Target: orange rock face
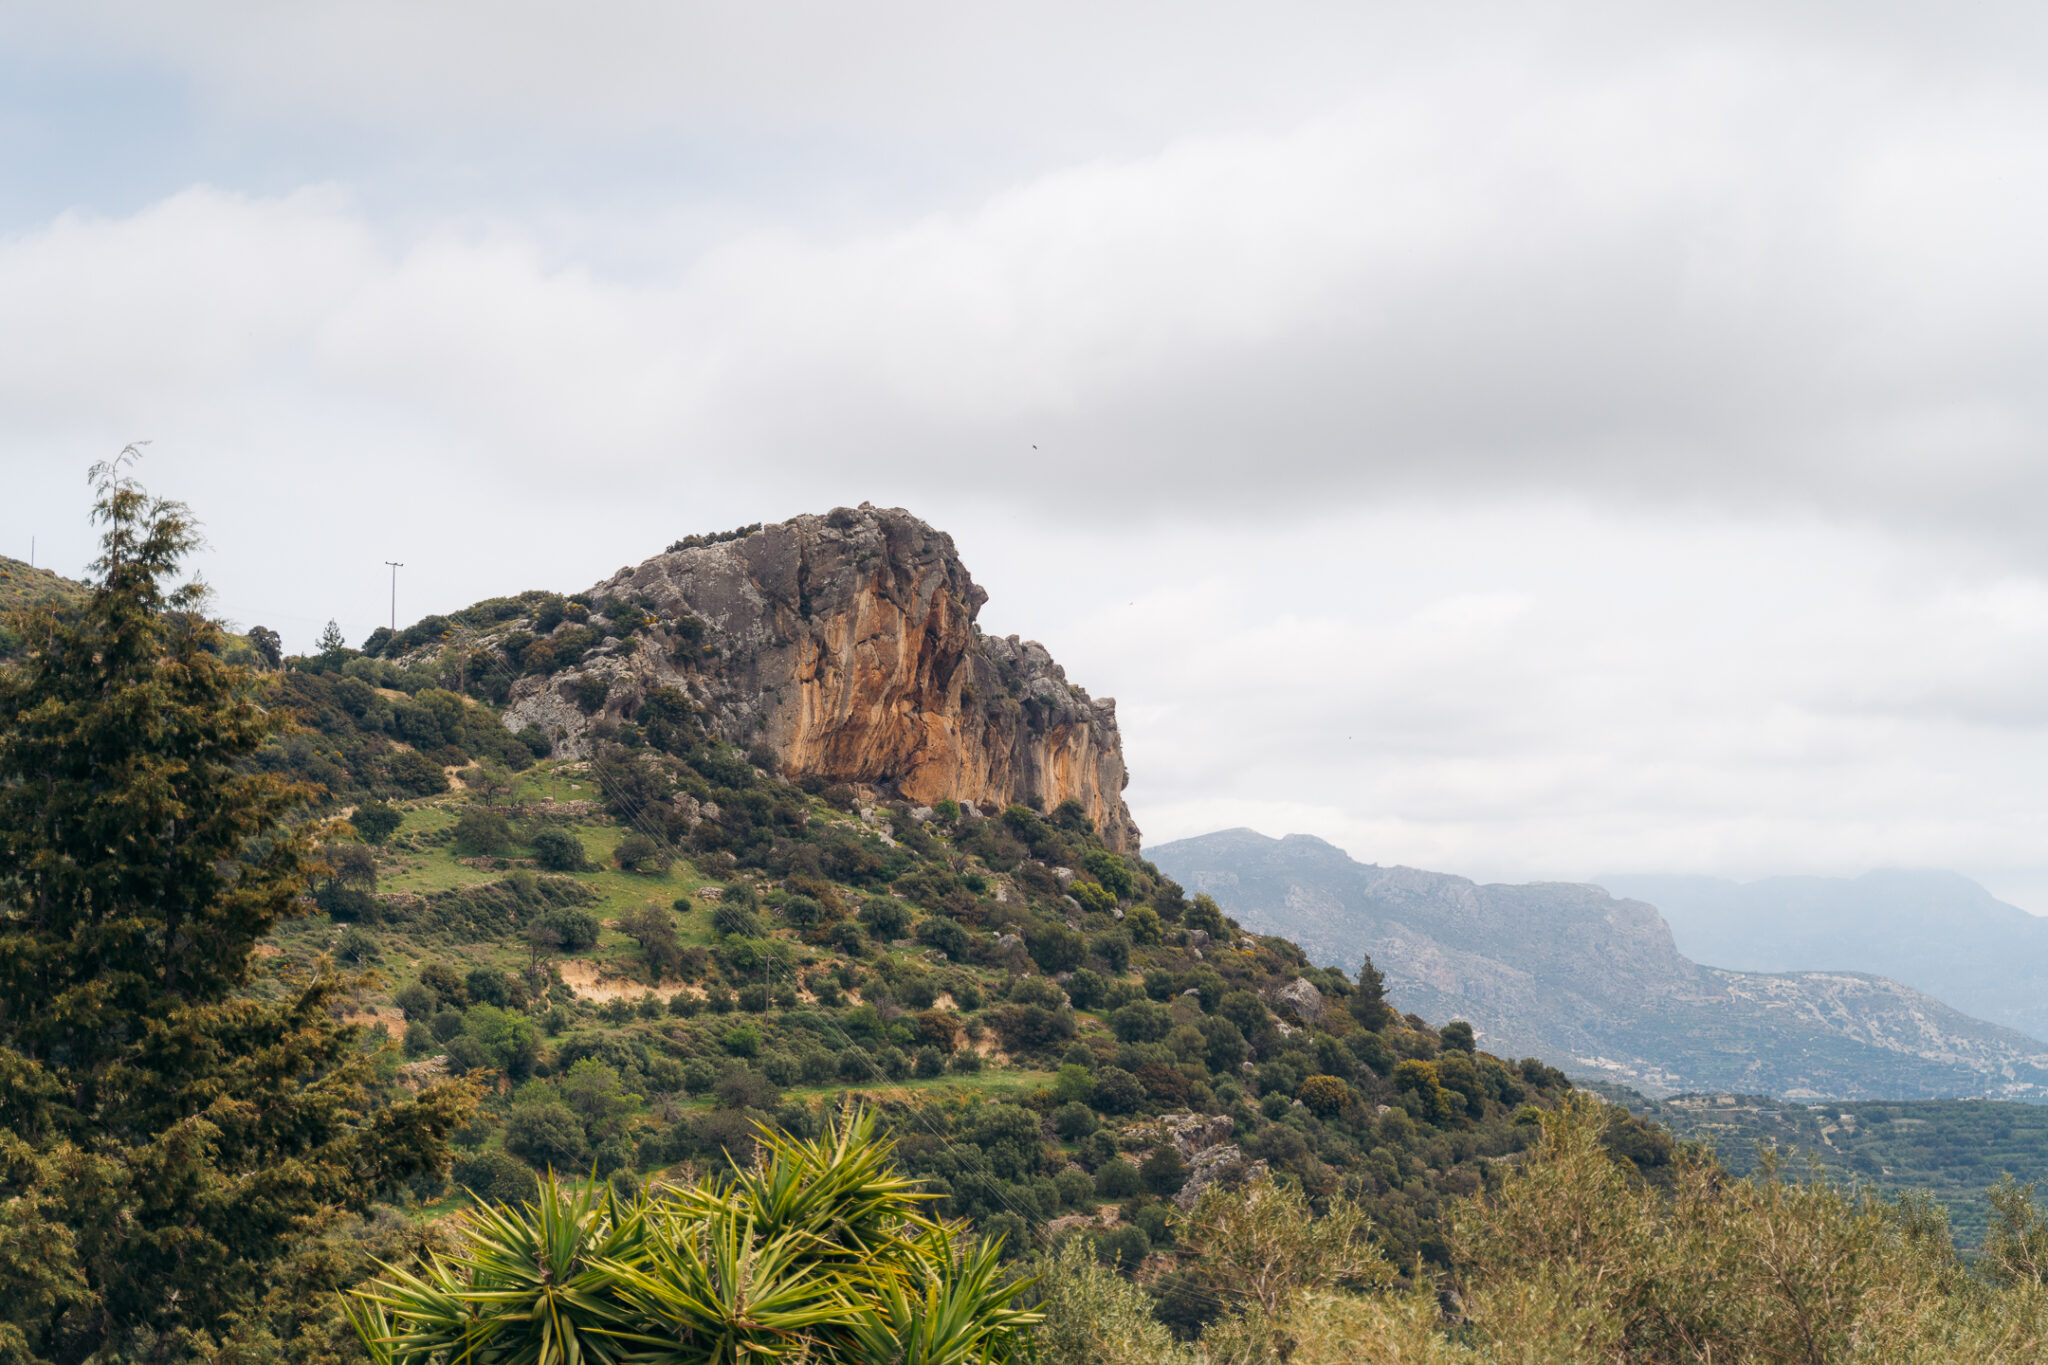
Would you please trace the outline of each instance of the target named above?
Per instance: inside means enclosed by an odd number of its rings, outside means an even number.
[[[766,743],[784,775],[875,786],[923,806],[947,799],[998,809],[1018,801],[1047,811],[1073,799],[1114,849],[1136,849],[1138,834],[1120,794],[1127,780],[1113,700],[1088,698],[1036,642],[983,636],[973,621],[987,595],[973,583],[948,537],[905,512],[862,505],[660,555],[595,587],[591,594],[652,601],[664,614],[685,613],[704,624],[703,649],[647,649],[585,665],[615,678],[606,712],[622,713],[655,684],[682,687],[702,703],[714,729],[737,744]],[[594,721],[563,700],[573,674],[534,682],[513,697],[511,723],[545,724],[577,753]]]

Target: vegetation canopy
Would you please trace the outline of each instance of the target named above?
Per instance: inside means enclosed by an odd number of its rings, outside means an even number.
[[[93,471],[103,544],[89,598],[35,620],[23,659],[0,673],[0,1249],[0,1360],[72,1362],[121,1351],[157,1358],[208,1350],[269,1287],[271,1274],[299,1239],[443,1157],[443,1138],[468,1106],[464,1090],[441,1086],[401,1103],[372,1102],[373,1060],[329,1012],[341,982],[331,969],[258,985],[254,948],[281,918],[300,914],[321,828],[299,818],[308,795],[300,785],[244,767],[285,722],[259,705],[257,675],[222,660],[223,631],[201,613],[202,587],[166,585],[199,536],[183,505],[149,496],[124,472],[133,450]]]

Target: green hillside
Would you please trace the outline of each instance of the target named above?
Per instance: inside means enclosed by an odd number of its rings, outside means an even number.
[[[19,615],[37,608],[63,605],[75,601],[85,591],[84,586],[44,568],[34,567],[23,561],[0,555],[0,658],[10,657],[21,648],[21,626]]]
[[[355,1019],[391,1037],[401,1078],[449,1070],[491,1078],[484,1115],[462,1135],[457,1183],[508,1192],[546,1163],[628,1181],[750,1150],[752,1119],[812,1132],[833,1096],[857,1090],[880,1103],[910,1168],[945,1196],[942,1209],[1036,1246],[1057,1219],[1089,1220],[1110,1256],[1133,1264],[1169,1244],[1168,1202],[1205,1160],[1233,1172],[1263,1161],[1323,1196],[1347,1191],[1370,1205],[1396,1263],[1440,1262],[1442,1201],[1484,1187],[1537,1133],[1532,1116],[1570,1087],[1544,1064],[1498,1060],[1381,1003],[1376,981],[1313,968],[1293,943],[1248,934],[1142,860],[1107,852],[1075,809],[973,813],[943,803],[923,818],[850,787],[776,778],[736,749],[706,740],[681,697],[657,695],[589,761],[557,761],[504,730],[487,702],[430,685],[440,664],[417,656],[402,664],[353,657],[298,661],[273,686],[307,726],[265,752],[266,765],[329,784],[330,806],[382,841],[337,852],[314,916],[285,925],[274,940],[288,962],[309,965],[326,952],[376,972],[354,997]],[[1165,1114],[1221,1115],[1208,1154],[1179,1152],[1158,1120]],[[1645,1128],[1615,1137],[1653,1171],[1671,1149]],[[463,645],[477,691],[492,686],[472,641]],[[431,1205],[457,1194],[431,1179],[414,1192]]]
[[[2048,1107],[1991,1100],[1958,1100],[1803,1104],[1746,1095],[1683,1095],[1657,1101],[1619,1087],[1591,1087],[1684,1140],[1710,1144],[1719,1160],[1734,1174],[1747,1176],[1759,1169],[1766,1151],[1776,1152],[1782,1170],[1802,1176],[1812,1163],[1829,1179],[1847,1185],[1866,1186],[1888,1196],[1923,1190],[1948,1207],[1958,1246],[1981,1247],[1992,1211],[1984,1193],[2008,1173],[2022,1182],[2048,1182]]]

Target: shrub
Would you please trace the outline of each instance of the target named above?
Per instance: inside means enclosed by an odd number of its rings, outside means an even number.
[[[867,927],[872,938],[883,941],[901,938],[908,933],[911,923],[910,911],[904,904],[891,898],[873,897],[864,904],[858,915],[859,920]]]
[[[1117,897],[1112,893],[1096,882],[1076,880],[1069,888],[1069,893],[1082,905],[1083,909],[1092,913],[1109,913],[1117,907]]]
[[[949,1065],[954,1072],[965,1074],[974,1074],[982,1070],[986,1062],[981,1054],[972,1048],[963,1048],[952,1055]]]
[[[563,949],[569,952],[580,952],[595,946],[601,933],[601,926],[595,915],[587,909],[570,906],[550,910],[541,921],[543,927],[556,935]]]
[[[1147,1191],[1163,1199],[1170,1198],[1178,1192],[1187,1180],[1187,1169],[1173,1146],[1161,1146],[1148,1155],[1139,1168],[1139,1176]]]
[[[1085,957],[1086,947],[1081,935],[1059,923],[1038,922],[1026,927],[1025,938],[1027,951],[1041,970],[1049,975],[1072,970],[1080,966]]]
[[[1144,1101],[1144,1087],[1134,1075],[1118,1067],[1102,1067],[1095,1075],[1093,1102],[1106,1113],[1128,1113],[1137,1109]]]
[[[467,973],[464,982],[466,994],[471,1001],[502,1007],[510,1003],[511,993],[510,985],[503,972],[480,966]]]
[[[817,925],[823,918],[824,913],[823,906],[809,895],[791,895],[779,908],[779,913],[786,922],[797,928],[807,928]]]
[[[760,925],[752,911],[743,905],[730,901],[721,901],[713,910],[711,916],[711,926],[714,932],[722,937],[732,936],[746,938],[757,937],[760,933]]]
[[[615,848],[614,858],[621,869],[632,872],[647,873],[665,873],[673,863],[673,855],[667,847],[646,834],[635,831],[625,835]]]
[[[1165,1037],[1173,1025],[1171,1011],[1165,1006],[1148,1001],[1134,1001],[1115,1010],[1110,1017],[1111,1028],[1120,1041],[1128,1043],[1155,1042]]]
[[[969,954],[970,945],[967,933],[957,922],[943,916],[934,915],[926,918],[918,927],[917,936],[920,941],[944,953],[950,961],[964,962]]]
[[[557,1099],[545,1099],[515,1104],[506,1120],[505,1149],[540,1167],[574,1172],[582,1166],[588,1151],[582,1122],[575,1113]]]
[[[1138,1170],[1122,1159],[1116,1158],[1103,1164],[1095,1174],[1095,1188],[1098,1195],[1108,1199],[1121,1200],[1139,1192],[1142,1184]]]
[[[1458,1051],[1470,1054],[1476,1052],[1476,1036],[1472,1025],[1466,1021],[1455,1020],[1448,1023],[1440,1030],[1439,1035],[1442,1047],[1447,1050]]]
[[[1089,941],[1089,951],[1101,959],[1115,973],[1120,974],[1128,970],[1132,944],[1129,935],[1120,930],[1098,935]]]
[[[414,796],[431,796],[449,791],[449,781],[443,769],[417,750],[406,749],[393,752],[386,760],[385,767],[387,780],[400,790]]]
[[[1321,1117],[1329,1117],[1341,1112],[1350,1097],[1349,1088],[1343,1080],[1333,1076],[1318,1074],[1305,1078],[1297,1089],[1296,1096],[1307,1109]]]
[[[873,1056],[865,1049],[856,1044],[848,1047],[840,1053],[837,1065],[838,1074],[842,1080],[857,1084],[870,1083],[876,1079],[879,1069]]]
[[[549,871],[569,873],[587,870],[589,864],[582,842],[569,831],[557,828],[547,828],[539,831],[531,838],[531,846],[536,860],[541,867]]]
[[[1163,938],[1163,928],[1158,915],[1151,907],[1141,906],[1129,913],[1125,921],[1133,941],[1138,945],[1151,946],[1159,944]]]
[[[611,692],[611,682],[606,676],[587,673],[577,677],[570,682],[568,687],[570,698],[586,715],[593,714],[603,707]]]
[[[1094,1112],[1087,1104],[1080,1102],[1070,1102],[1060,1106],[1053,1115],[1054,1130],[1063,1141],[1077,1142],[1096,1131],[1100,1124]]]
[[[494,856],[502,854],[510,844],[512,837],[509,825],[503,815],[483,807],[469,806],[464,809],[454,826],[453,843],[457,850],[470,855]]]
[[[532,1170],[502,1151],[485,1150],[455,1159],[451,1173],[454,1182],[482,1200],[495,1203],[513,1204],[533,1198],[537,1184]]]
[[[932,1078],[941,1075],[945,1068],[947,1054],[937,1047],[926,1046],[918,1049],[915,1055],[915,1073],[922,1078]]]
[[[394,807],[382,801],[371,800],[360,804],[350,818],[350,823],[367,843],[381,846],[402,824],[402,814]]]

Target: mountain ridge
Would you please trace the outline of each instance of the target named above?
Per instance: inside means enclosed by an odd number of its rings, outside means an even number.
[[[1692,876],[1616,875],[1592,879],[1612,892],[1656,904],[1686,955],[1735,970],[1776,972],[1845,968],[1891,977],[1977,1016],[2038,1038],[2048,1038],[2048,922],[1997,899],[1987,888],[1955,872],[1881,868],[1854,878],[1786,876],[1747,882]]]
[[[1208,893],[1249,927],[1290,937],[1319,960],[1354,968],[1367,955],[1386,976],[1388,992],[1433,1017],[1465,1017],[1494,1049],[1570,1060],[1580,1073],[1660,1093],[1688,1090],[1749,1091],[1795,1098],[1932,1098],[1975,1095],[2048,1101],[2048,1047],[1883,977],[1853,972],[1743,973],[1702,965],[1680,954],[1669,926],[1653,906],[1580,883],[1488,885],[1425,870],[1362,864],[1313,835],[1276,839],[1239,828],[1150,847],[1146,856],[1190,889]]]

